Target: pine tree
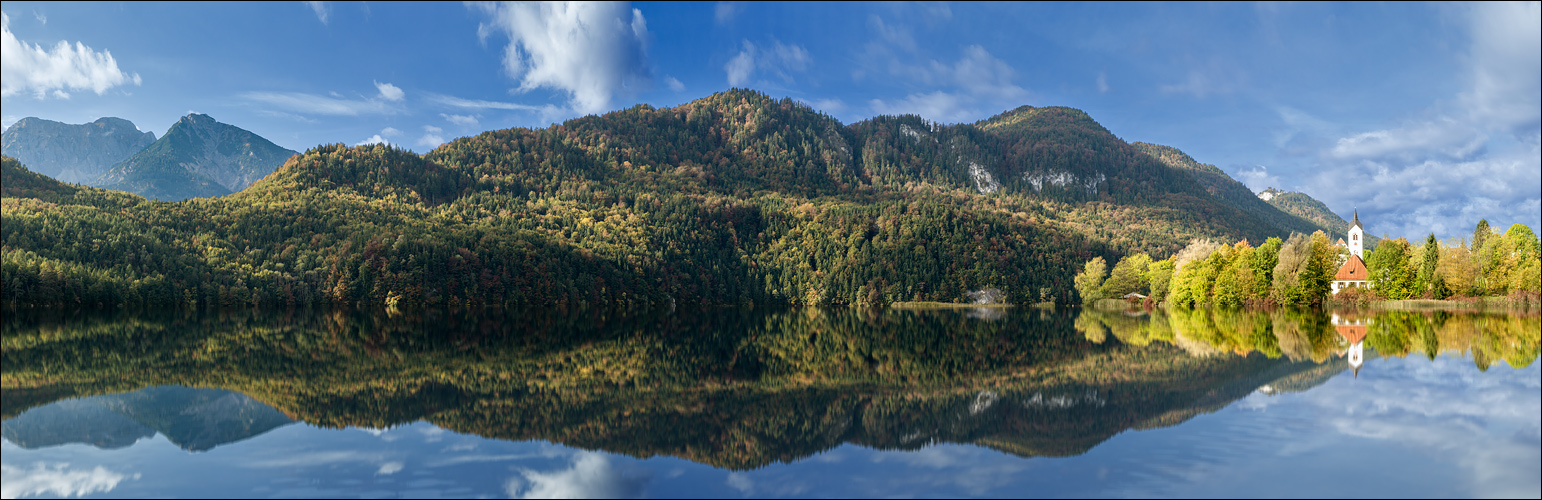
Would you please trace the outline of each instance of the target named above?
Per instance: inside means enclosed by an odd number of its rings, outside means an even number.
[[[1493,233],[1487,220],[1481,218],[1475,229],[1470,247],[1475,253],[1483,248],[1487,240]]]
[[[1416,281],[1416,290],[1421,294],[1436,294],[1435,286],[1437,279],[1437,271],[1440,252],[1439,244],[1432,232],[1427,238],[1423,251],[1422,259]]]

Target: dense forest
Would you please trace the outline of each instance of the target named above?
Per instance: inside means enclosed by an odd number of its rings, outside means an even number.
[[[52,181],[7,158],[3,166],[1,293],[6,304],[26,306],[155,305],[197,307],[331,304],[397,307],[428,305],[754,303],[876,305],[899,301],[963,301],[970,291],[997,288],[1013,303],[1076,300],[1071,277],[1088,258],[1137,254],[1170,255],[1192,239],[1261,240],[1290,232],[1218,200],[1189,176],[1124,142],[1077,109],[1024,107],[972,124],[941,126],[913,116],[879,117],[846,126],[799,103],[737,89],[664,110],[644,105],[539,129],[507,129],[457,139],[421,156],[384,145],[318,147],[288,159],[277,171],[237,194],[172,203]]]
[[[1228,307],[1274,305],[1321,306],[1330,299],[1331,283],[1350,255],[1344,247],[1329,242],[1327,236],[1319,231],[1309,236],[1297,233],[1284,241],[1273,237],[1255,249],[1245,240],[1229,246],[1198,239],[1167,260],[1155,261],[1147,254],[1134,254],[1121,258],[1110,273],[1102,256],[1087,261],[1074,280],[1084,303],[1144,292],[1151,303],[1165,303],[1186,307],[1205,305]],[[1441,299],[1507,295],[1522,303],[1535,305],[1542,294],[1542,242],[1529,227],[1517,223],[1501,234],[1491,229],[1486,219],[1477,223],[1470,246],[1465,238],[1443,245],[1431,234],[1417,246],[1402,238],[1384,240],[1364,258],[1367,288],[1346,289],[1332,298],[1348,305],[1361,305],[1370,300]]]

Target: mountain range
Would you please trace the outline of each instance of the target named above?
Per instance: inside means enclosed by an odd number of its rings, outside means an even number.
[[[231,304],[242,303],[454,304],[459,303],[670,303],[680,300],[717,303],[872,304],[909,300],[957,301],[982,288],[1000,288],[1013,302],[1070,301],[1074,270],[1093,256],[1170,255],[1195,238],[1257,241],[1326,227],[1264,202],[1223,173],[1170,148],[1124,142],[1079,109],[1023,106],[975,123],[942,126],[914,116],[882,116],[847,125],[791,99],[777,100],[753,91],[731,90],[671,108],[636,107],[539,129],[506,129],[460,138],[421,155],[382,145],[322,146],[290,158],[272,174],[214,204],[148,205],[110,192],[53,184],[10,159],[5,170],[6,243],[15,273],[5,298],[27,302]],[[225,135],[202,133],[212,121],[190,115],[149,148],[113,168],[114,185],[129,185],[135,172],[168,196],[234,190],[261,170],[183,168],[198,185],[171,183],[183,158],[261,156],[256,140],[226,151],[208,144],[237,144]]]
[[[74,125],[27,116],[5,129],[0,142],[4,154],[16,158],[34,171],[68,183],[89,184],[118,163],[155,142],[156,138],[154,132],[141,132],[128,120],[110,117],[102,118],[90,123]]]
[[[5,153],[30,166],[36,164],[35,171],[63,181],[134,193],[152,199],[171,201],[222,196],[245,188],[275,169],[296,152],[278,146],[254,133],[215,120],[207,115],[190,114],[182,118],[157,140],[153,133],[139,133],[132,123],[118,118],[104,118],[90,124],[72,125],[27,117],[4,131]]]

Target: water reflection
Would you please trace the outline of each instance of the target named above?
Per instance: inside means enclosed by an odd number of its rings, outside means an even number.
[[[1159,341],[1175,345],[1198,357],[1227,352],[1243,356],[1256,352],[1271,358],[1324,362],[1331,358],[1347,358],[1355,368],[1365,346],[1371,348],[1377,355],[1403,358],[1418,352],[1432,361],[1443,352],[1470,358],[1481,371],[1500,360],[1515,368],[1529,367],[1538,357],[1539,335],[1542,325],[1536,312],[1501,314],[1452,313],[1441,311],[1423,313],[1396,311],[1323,313],[1309,310],[1279,310],[1266,312],[1231,309],[1181,309],[1138,311],[1085,310],[1076,320],[1076,329],[1093,342],[1102,343],[1110,334],[1125,344],[1142,346]]]
[[[205,451],[221,445],[247,439],[293,422],[275,409],[240,393],[215,389],[197,389],[179,386],[161,386],[125,393],[66,400],[33,409],[0,424],[4,438],[24,449],[33,449],[72,443],[81,443],[105,449],[121,448],[159,433],[185,451]]]
[[[1257,312],[1210,310],[1058,313],[1015,309],[984,317],[964,311],[723,310],[644,313],[524,311],[380,316],[343,312],[70,316],[23,312],[6,315],[3,326],[4,439],[25,450],[79,442],[102,448],[123,447],[157,433],[186,450],[206,450],[272,431],[294,420],[324,428],[389,429],[421,420],[443,430],[507,441],[535,440],[636,457],[671,456],[735,472],[797,461],[855,444],[869,450],[913,450],[906,460],[939,460],[966,448],[938,445],[956,442],[1020,457],[1085,455],[1124,431],[1170,427],[1241,402],[1243,408],[1268,408],[1277,395],[1342,391],[1312,389],[1368,358],[1424,358],[1463,356],[1484,370],[1499,362],[1524,368],[1538,356],[1538,316],[1391,313],[1327,315],[1308,311]],[[635,496],[661,479],[658,472],[619,465],[607,454],[582,451],[543,465],[518,468],[500,486],[510,496],[578,495]],[[391,454],[316,450],[253,462],[252,467],[309,467],[356,462],[376,478],[411,474],[413,461]],[[1439,405],[1389,387],[1358,410],[1366,414],[1414,412],[1417,405]],[[747,493],[770,491],[748,475],[729,475],[724,487]],[[57,476],[68,471],[7,466],[6,475]],[[1359,382],[1376,384],[1392,375],[1374,362]],[[1511,422],[1493,415],[1455,412],[1448,418]],[[1524,455],[1536,447],[1524,436],[1519,448],[1490,445]],[[1352,422],[1339,425],[1344,433],[1367,436],[1379,426],[1357,431]],[[468,455],[447,460],[505,460],[507,456]],[[1488,406],[1535,416],[1508,404]],[[401,435],[394,430],[372,432],[383,439]],[[1472,442],[1486,435],[1447,436]]]

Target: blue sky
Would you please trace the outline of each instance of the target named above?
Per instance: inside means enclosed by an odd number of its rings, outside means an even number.
[[[158,135],[188,111],[205,113],[299,151],[326,143],[384,140],[422,153],[450,139],[506,127],[532,127],[643,103],[669,107],[736,86],[802,100],[848,123],[880,114],[914,113],[945,123],[976,121],[1023,104],[1080,107],[1123,139],[1173,145],[1259,190],[1269,186],[1305,191],[1346,216],[1357,207],[1372,234],[1468,236],[1477,219],[1542,227],[1542,65],[1539,4],[1013,3],[753,3],[507,4],[296,2],[256,3],[71,3],[6,1],[2,124],[31,115],[76,124],[116,115]]]

